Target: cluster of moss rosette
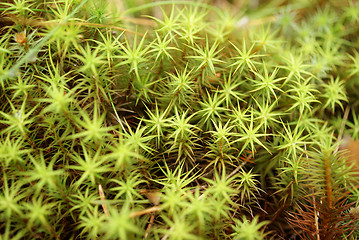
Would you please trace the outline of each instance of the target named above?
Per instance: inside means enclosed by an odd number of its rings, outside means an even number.
[[[153,1],[39,0],[6,0],[0,3],[0,222],[1,239],[272,239],[358,239],[358,180],[340,146],[344,136],[359,139],[358,101],[359,97],[359,4],[355,1],[314,0],[280,1]]]

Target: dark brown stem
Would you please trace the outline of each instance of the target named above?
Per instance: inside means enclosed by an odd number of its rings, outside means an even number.
[[[330,157],[327,155],[324,160],[325,179],[326,185],[326,193],[328,206],[331,210],[333,201],[332,190],[331,172],[330,163]]]

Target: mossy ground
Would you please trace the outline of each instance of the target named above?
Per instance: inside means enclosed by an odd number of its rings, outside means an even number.
[[[359,97],[359,4],[355,1],[249,1],[244,0],[190,1],[173,1],[17,0],[7,0],[0,3],[0,162],[1,169],[0,218],[1,239],[308,239],[358,239],[357,202],[359,196],[357,175],[340,146],[346,138],[359,139],[358,101]]]

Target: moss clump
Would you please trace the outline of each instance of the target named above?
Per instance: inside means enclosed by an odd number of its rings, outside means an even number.
[[[358,226],[355,204],[358,199],[357,180],[339,146],[345,134],[357,139],[359,135],[358,108],[359,62],[358,47],[359,5],[354,1],[264,1],[257,4],[252,1],[180,1],[176,2],[68,0],[55,1],[25,0],[8,0],[1,3],[0,72],[0,159],[1,172],[0,223],[1,239],[270,239],[299,237],[309,239],[356,239]]]

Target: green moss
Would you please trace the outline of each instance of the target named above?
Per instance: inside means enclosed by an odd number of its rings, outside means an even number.
[[[359,138],[358,104],[359,48],[358,36],[359,6],[355,1],[258,1],[180,1],[167,1],[23,0],[7,0],[0,4],[0,162],[1,169],[0,218],[1,239],[280,239],[298,238],[313,239],[357,239],[357,217],[353,212],[358,197],[357,178],[339,147],[344,135]]]

